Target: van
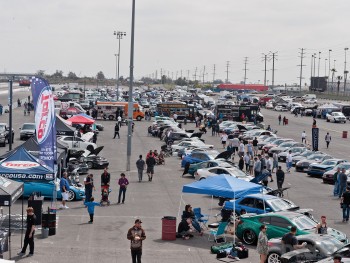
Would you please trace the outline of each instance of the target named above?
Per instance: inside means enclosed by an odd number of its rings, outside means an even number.
[[[303,96],[302,97],[303,100],[312,99],[316,99],[316,95],[314,94],[306,94]]]

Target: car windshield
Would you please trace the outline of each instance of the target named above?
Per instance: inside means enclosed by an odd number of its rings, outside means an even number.
[[[307,159],[312,160],[321,159],[326,155],[318,154],[312,154],[314,155],[310,155]]]
[[[296,226],[299,230],[310,230],[315,228],[317,224],[317,223],[310,218],[306,216],[302,215],[303,216],[296,217],[292,219],[292,221]]]
[[[273,200],[268,200],[267,202],[272,209],[277,212],[278,211],[283,211],[287,210],[291,208],[294,208],[292,207],[288,203],[281,199],[275,199]]]
[[[334,165],[338,162],[334,160],[326,160],[321,163],[323,165]]]
[[[5,131],[6,127],[5,129],[6,126],[4,125],[0,125],[0,131]]]
[[[350,169],[350,164],[340,164],[337,166],[335,167],[338,168],[342,169],[343,168],[347,170]]]
[[[236,168],[232,168],[229,170],[234,176],[238,177],[243,178],[247,177],[247,174],[240,170]]]
[[[295,143],[293,142],[285,142],[281,144],[280,143],[280,147],[290,147]]]
[[[269,137],[266,141],[265,139],[265,142],[269,142],[270,143],[271,142],[272,144],[275,140],[276,141],[280,139],[272,137],[270,139]]]
[[[306,151],[301,154],[300,155],[300,156],[305,157],[306,157],[313,154],[313,152],[308,150]]]
[[[35,124],[24,124],[22,127],[23,130],[34,130],[35,128]]]
[[[278,146],[286,142],[285,140],[282,140],[274,142],[274,144],[276,144]]]
[[[332,238],[328,239],[325,239],[321,241],[317,241],[315,242],[318,246],[323,248],[323,249],[327,254],[328,255],[332,254],[343,247],[344,247],[344,244],[340,241],[336,239]]]
[[[333,115],[336,116],[342,116],[342,113],[336,112],[334,112]]]

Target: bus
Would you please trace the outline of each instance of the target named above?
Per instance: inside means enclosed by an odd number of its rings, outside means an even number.
[[[342,112],[347,119],[349,119],[350,117],[350,104],[346,103],[338,102],[333,102],[335,103],[331,103],[335,106]]]
[[[104,119],[115,120],[116,118],[116,113],[118,109],[122,113],[122,117],[127,118],[128,116],[128,102],[112,101],[96,101],[96,106],[98,113],[98,117],[100,117]],[[145,117],[144,113],[142,109],[138,103],[133,102],[133,119],[140,121]]]
[[[157,106],[156,110],[159,116],[163,115],[161,116],[171,117],[176,113],[178,117],[177,116],[177,120],[182,120],[186,118],[186,119],[190,121],[194,121],[197,114],[197,110],[194,106],[190,106],[185,103],[179,102],[165,102],[163,103],[157,104]]]
[[[260,121],[259,122],[263,121],[262,116],[261,114],[258,114],[259,110],[259,106],[257,105],[243,105],[223,104],[217,104],[215,108],[215,115],[224,120],[242,121],[241,118],[242,114],[247,117],[249,121],[252,121],[252,116],[256,115],[260,118],[256,121]]]

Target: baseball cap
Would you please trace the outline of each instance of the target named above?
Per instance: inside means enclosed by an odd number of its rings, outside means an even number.
[[[135,225],[137,223],[141,223],[143,222],[139,219],[136,219],[135,221]]]

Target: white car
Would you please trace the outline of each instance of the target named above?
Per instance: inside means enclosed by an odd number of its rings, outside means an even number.
[[[287,108],[280,105],[278,105],[273,109],[276,111],[287,111]]]
[[[317,103],[317,99],[313,98],[309,99],[308,99],[303,102],[306,104],[313,104]]]
[[[215,167],[200,169],[198,169],[195,174],[195,179],[198,180],[202,180],[208,178],[206,177],[214,176],[222,174],[227,174],[240,179],[247,181],[249,181],[253,179],[253,177],[249,175],[235,167],[221,167],[217,166],[219,167]]]
[[[274,109],[273,104],[271,103],[266,103],[266,107],[265,105],[266,109]]]
[[[173,152],[177,152],[177,151],[181,150],[190,146],[201,147],[209,147],[213,148],[213,145],[207,145],[203,142],[199,140],[194,140],[196,141],[183,141],[177,144],[171,146]]]
[[[326,114],[326,118],[327,122],[332,122],[336,123],[337,122],[342,123],[340,122],[346,123],[346,118],[342,112],[334,112]]]
[[[88,150],[94,150],[97,146],[96,144],[89,141],[85,141],[83,138],[72,136],[62,136],[57,138],[57,141],[63,144],[63,145],[67,145],[69,149],[83,150],[87,149]]]
[[[213,151],[213,147],[202,146],[198,147],[191,146],[186,148],[185,148],[184,152],[184,156],[191,154],[193,151],[200,152],[206,152],[208,153],[212,156],[216,156],[220,153],[218,151],[214,150]]]

